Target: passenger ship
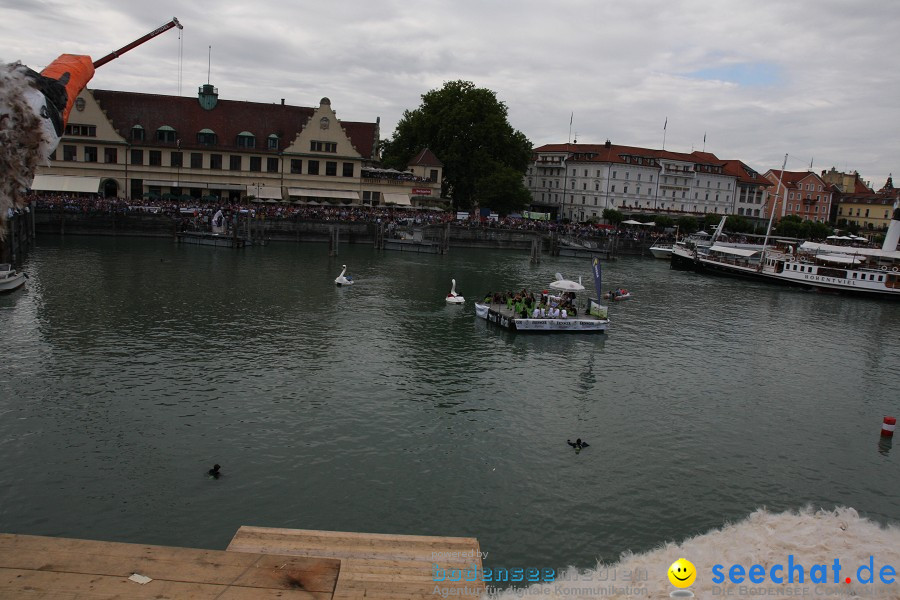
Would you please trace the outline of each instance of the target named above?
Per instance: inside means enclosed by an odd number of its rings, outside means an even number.
[[[758,279],[778,283],[822,290],[872,296],[900,298],[900,252],[896,249],[900,236],[900,208],[895,208],[882,248],[861,248],[809,242],[798,244],[778,244],[774,247],[763,246],[759,249],[739,248],[717,245],[714,240],[711,246],[675,246],[672,256],[672,268],[685,269]]]

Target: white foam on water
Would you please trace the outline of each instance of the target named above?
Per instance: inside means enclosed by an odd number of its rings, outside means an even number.
[[[24,189],[31,185],[37,166],[46,162],[48,143],[43,121],[33,105],[36,98],[43,102],[43,96],[24,75],[20,63],[5,64],[0,60],[0,239],[5,235],[7,213],[10,208],[20,206]]]
[[[831,511],[808,508],[796,512],[772,513],[760,508],[740,522],[676,543],[667,543],[661,547],[641,554],[624,553],[615,564],[598,563],[595,569],[580,572],[573,568],[558,574],[555,582],[508,590],[488,596],[496,600],[509,600],[517,598],[603,598],[608,600],[669,599],[676,588],[669,583],[667,573],[669,566],[681,557],[691,561],[698,571],[697,580],[688,588],[698,599],[745,598],[849,598],[900,599],[900,575],[889,585],[879,580],[879,570],[887,564],[900,573],[900,528],[893,526],[884,527],[859,515],[853,508],[841,507]],[[793,555],[793,564],[804,566],[804,583],[787,583],[788,555]],[[863,565],[868,567],[870,557],[874,557],[873,583],[858,582],[857,569]],[[816,565],[826,565],[828,583],[818,584],[810,582],[810,570]],[[750,567],[757,564],[766,569],[763,584],[752,583],[746,577]],[[745,580],[741,583],[732,583],[728,578],[729,569],[736,564],[744,566]],[[770,567],[777,564],[784,565],[784,570],[776,575],[785,577],[785,583],[776,584],[769,577]],[[723,584],[712,583],[712,567],[722,564]],[[623,581],[623,575],[646,572],[647,581]],[[834,583],[834,560],[839,558],[841,583]],[[851,584],[843,583],[846,577],[852,578]],[[867,567],[861,576],[869,577]]]

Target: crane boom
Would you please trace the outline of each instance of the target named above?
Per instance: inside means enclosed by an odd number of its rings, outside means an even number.
[[[159,35],[175,27],[182,29],[184,28],[174,16],[172,20],[140,38],[121,48],[99,59],[92,64],[95,69],[111,61],[130,50]]]

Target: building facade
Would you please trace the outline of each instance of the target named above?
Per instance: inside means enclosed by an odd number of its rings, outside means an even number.
[[[236,201],[249,198],[258,201],[348,205],[428,205],[446,207],[449,203],[440,198],[442,166],[433,153],[422,151],[408,172],[378,169],[379,123],[340,121],[327,98],[323,98],[317,108],[272,104],[219,100],[216,87],[203,85],[196,98],[86,89],[77,99],[64,134],[47,167],[40,168],[32,186],[35,191],[87,192],[128,199],[153,198]]]
[[[531,210],[551,213],[554,217],[580,221],[602,217],[603,210],[609,208],[659,213],[688,214],[738,214],[739,208],[751,215],[765,204],[770,183],[740,161],[722,161],[711,153],[695,152],[688,154],[611,144],[608,140],[604,145],[582,144],[549,144],[534,149],[534,162],[526,170],[525,184],[532,197]]]
[[[777,220],[789,215],[799,216],[803,219],[818,222],[826,222],[830,220],[832,200],[834,191],[831,185],[827,183],[816,174],[808,171],[798,172],[792,172],[777,170],[770,170],[764,175],[773,185],[774,213]]]
[[[842,194],[839,200],[836,221],[838,226],[852,225],[865,230],[885,230],[889,226],[893,212],[900,201],[900,190],[893,187],[892,177],[888,177],[886,183],[877,193],[870,190],[856,193]]]

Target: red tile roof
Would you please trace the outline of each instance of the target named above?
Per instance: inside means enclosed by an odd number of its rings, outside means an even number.
[[[766,186],[770,186],[774,184],[761,174],[748,166],[740,160],[725,160],[724,172],[729,175],[736,176],[739,182]]]
[[[415,157],[410,161],[409,166],[431,166],[444,167],[443,163],[427,148],[425,148]]]
[[[811,176],[823,184],[825,183],[819,176],[812,172],[808,171],[794,172],[784,171],[783,177],[781,174],[781,170],[771,170],[766,173],[766,175],[772,174],[772,178],[771,181],[777,184],[780,178],[783,185],[787,188],[801,186],[800,182]]]
[[[267,137],[273,133],[280,138],[279,146],[281,150],[293,142],[314,112],[314,108],[219,99],[212,110],[202,109],[197,98],[105,90],[92,90],[93,95],[119,134],[131,142],[131,128],[139,124],[145,129],[146,141],[133,141],[136,146],[159,146],[155,136],[156,130],[164,125],[174,128],[182,149],[228,150],[240,150],[236,144],[238,134],[247,130],[257,138],[254,152],[275,154],[278,150],[268,150]],[[357,150],[364,158],[371,158],[377,132],[377,123],[339,121]],[[209,129],[216,133],[218,144],[211,146],[197,144],[197,133],[203,129]]]
[[[857,176],[855,181],[853,193],[862,194],[867,193],[871,193],[874,191],[870,188]]]
[[[625,156],[637,156],[645,158],[677,160],[687,162],[723,166],[724,162],[713,154],[704,152],[695,151],[690,154],[612,144],[573,144],[547,144],[534,149],[533,153],[570,153],[577,156],[570,160],[577,162],[600,162],[625,163]]]

